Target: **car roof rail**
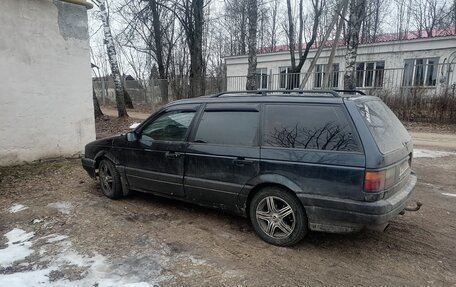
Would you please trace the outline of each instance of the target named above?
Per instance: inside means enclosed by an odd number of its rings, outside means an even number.
[[[335,92],[342,93],[355,94],[366,95],[365,93],[359,90],[350,90],[340,89],[342,90],[337,89],[339,90],[334,90]]]
[[[235,94],[250,94],[264,96],[273,96],[275,92],[276,93],[287,96],[296,96],[296,94],[300,94],[298,95],[306,97],[308,95],[302,95],[305,94],[315,94],[320,95],[325,94],[329,96],[336,97],[341,97],[341,96],[338,92],[331,90],[301,90],[295,89],[297,90],[256,90],[234,91],[227,91],[223,92],[210,96],[211,98],[215,98],[226,95]]]

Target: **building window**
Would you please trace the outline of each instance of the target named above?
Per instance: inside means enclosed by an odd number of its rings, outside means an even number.
[[[315,69],[314,78],[314,87],[316,88],[320,88],[324,86],[323,82],[324,80],[325,75],[327,71],[327,65],[325,64],[319,64],[321,65],[316,65]],[[333,64],[333,72],[329,79],[329,87],[338,87],[339,77],[339,64]]]
[[[404,63],[404,67],[403,86],[436,86],[437,81],[437,77],[438,63],[439,58],[421,58],[417,59],[407,59]]]
[[[287,86],[288,77],[291,69],[291,67],[279,67],[280,86],[278,86],[282,89],[285,89]]]
[[[356,64],[356,87],[362,88],[363,87],[383,87],[383,82],[385,65],[385,61],[377,61],[375,62],[361,62]]]
[[[291,89],[298,88],[300,83],[300,74],[298,73],[291,73],[291,67],[279,67],[279,78],[280,76],[279,87],[281,89]]]
[[[257,88],[260,89],[267,89],[267,78],[268,80],[267,72],[267,68],[257,68],[256,71],[256,80]]]

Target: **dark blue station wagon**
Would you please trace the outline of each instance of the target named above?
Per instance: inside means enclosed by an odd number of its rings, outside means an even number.
[[[249,217],[256,232],[264,240],[274,245],[288,246],[299,242],[310,230],[342,233],[358,231],[367,226],[383,226],[403,211],[416,183],[416,177],[411,170],[413,147],[410,135],[391,110],[377,97],[361,95],[348,96],[332,91],[263,91],[258,94],[243,92],[230,92],[211,96],[178,101],[169,104],[148,118],[133,131],[126,134],[98,140],[86,145],[82,165],[91,177],[99,177],[103,193],[110,198],[126,197],[130,190],[152,193],[202,205]]]

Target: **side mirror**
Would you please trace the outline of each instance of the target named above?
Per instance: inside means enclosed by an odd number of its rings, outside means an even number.
[[[128,132],[126,135],[126,137],[127,141],[131,142],[136,141],[140,138],[139,137],[137,133],[133,131],[132,132]]]

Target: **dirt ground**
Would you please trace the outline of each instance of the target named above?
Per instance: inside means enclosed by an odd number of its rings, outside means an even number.
[[[450,138],[450,144],[442,146],[436,141],[424,146],[417,145],[417,154],[421,155],[414,160],[413,166],[419,178],[413,199],[425,203],[419,212],[408,213],[395,219],[385,233],[369,231],[346,235],[311,232],[297,247],[282,248],[269,245],[258,238],[247,220],[212,210],[144,194],[137,194],[126,199],[114,201],[102,196],[97,182],[89,178],[76,159],[44,162],[0,169],[0,286],[127,286],[131,287],[164,286],[456,286],[456,142]],[[131,122],[111,122],[103,123],[115,131]],[[424,137],[424,141],[432,139],[433,135]],[[106,134],[111,129],[103,126]],[[440,134],[445,138],[452,135]]]

